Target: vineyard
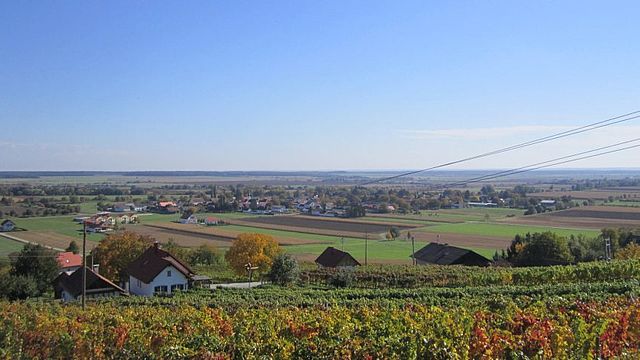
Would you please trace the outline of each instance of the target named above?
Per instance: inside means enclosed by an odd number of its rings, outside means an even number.
[[[305,269],[300,285],[288,287],[269,285],[249,290],[239,289],[197,290],[164,297],[122,297],[90,302],[85,313],[78,304],[65,305],[45,300],[0,303],[0,358],[75,359],[364,359],[542,359],[637,358],[640,354],[640,265],[638,261],[614,261],[573,266],[536,268],[495,268],[380,266],[364,267],[350,272],[356,286],[337,288],[327,285],[332,277],[345,271]]]

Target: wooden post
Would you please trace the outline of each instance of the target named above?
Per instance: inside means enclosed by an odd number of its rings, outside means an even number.
[[[412,245],[412,259],[413,265],[417,265],[417,260],[415,258],[415,237],[413,236],[411,237]]]

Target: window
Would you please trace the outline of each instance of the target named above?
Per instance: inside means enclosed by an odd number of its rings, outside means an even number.
[[[165,285],[161,286],[156,286],[154,289],[154,293],[167,293],[168,289],[169,288]]]
[[[173,284],[175,285],[171,285],[171,291],[172,293],[176,290],[184,291],[184,284]]]
[[[168,270],[167,273],[167,277],[171,277],[172,275],[171,270]]]

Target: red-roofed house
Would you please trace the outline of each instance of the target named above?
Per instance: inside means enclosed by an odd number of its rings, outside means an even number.
[[[70,274],[82,266],[82,256],[78,254],[74,254],[73,252],[63,252],[58,254],[57,259],[58,263],[60,267],[60,272],[64,272]]]
[[[195,273],[184,263],[166,251],[161,249],[157,242],[152,247],[148,248],[145,252],[128,266],[127,271],[129,276],[128,289],[131,294],[146,296],[152,296],[155,294],[164,293],[168,294],[178,290],[187,290],[189,287],[189,282],[193,280]]]
[[[218,218],[212,217],[207,217],[205,220],[205,225],[209,226],[212,225],[217,225],[221,222],[220,221]]]

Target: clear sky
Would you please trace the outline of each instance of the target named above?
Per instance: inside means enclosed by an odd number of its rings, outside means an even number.
[[[409,169],[426,167],[640,109],[640,3],[636,1],[347,1],[88,1],[1,1],[0,12],[0,170],[280,170]],[[509,168],[640,136],[640,119],[622,126],[458,166],[462,168]],[[640,149],[575,164],[570,167],[640,167]]]

